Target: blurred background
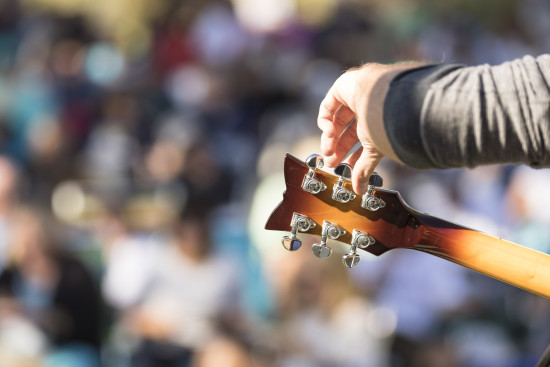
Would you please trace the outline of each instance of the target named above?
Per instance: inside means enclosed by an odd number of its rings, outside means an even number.
[[[288,254],[279,243],[283,233],[266,232],[262,226],[282,196],[284,181],[281,171],[285,151],[304,158],[318,150],[320,133],[315,125],[318,107],[328,88],[345,69],[366,62],[422,61],[473,64],[496,64],[528,54],[537,55],[550,49],[550,2],[543,0],[382,0],[0,0],[0,366],[106,366],[279,367],[440,366],[509,367],[533,366],[550,340],[550,301],[436,258],[412,251],[393,251],[378,258],[363,253],[361,263],[351,271],[344,268],[337,256],[321,262],[310,254],[307,235],[302,250]],[[385,160],[379,168],[387,188],[399,190],[413,208],[549,253],[550,249],[550,171],[513,166],[441,171],[414,171]],[[339,253],[345,246],[332,245]]]

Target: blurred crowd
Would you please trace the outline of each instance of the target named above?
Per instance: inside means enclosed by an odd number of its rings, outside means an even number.
[[[412,251],[393,251],[378,258],[362,253],[362,262],[350,272],[334,257],[320,262],[306,249],[313,239],[303,235],[304,249],[287,254],[280,244],[281,233],[267,232],[262,227],[284,192],[282,167],[285,151],[302,158],[318,151],[319,137],[315,122],[319,103],[335,79],[346,69],[367,62],[391,62],[414,59],[431,62],[495,64],[527,54],[537,55],[550,49],[550,4],[544,0],[456,0],[441,2],[426,0],[116,0],[91,2],[82,0],[0,0],[0,366],[35,366],[350,367],[419,366],[532,367],[550,340],[550,302],[438,258]],[[520,166],[486,167],[469,170],[415,171],[385,160],[379,168],[387,188],[396,189],[416,209],[550,253],[550,195],[547,189],[550,172]],[[346,250],[335,243],[335,252]]]

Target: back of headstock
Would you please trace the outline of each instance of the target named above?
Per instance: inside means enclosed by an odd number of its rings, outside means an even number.
[[[332,251],[325,245],[328,238],[349,244],[352,250],[343,257],[344,264],[349,267],[355,266],[359,261],[358,249],[362,249],[375,255],[379,255],[393,248],[411,248],[421,239],[420,223],[416,213],[405,204],[398,192],[380,189],[382,179],[377,174],[371,177],[368,193],[359,198],[353,191],[349,179],[351,168],[344,164],[337,167],[334,175],[321,170],[322,160],[318,155],[311,155],[304,163],[287,153],[284,166],[286,189],[283,200],[273,212],[264,227],[269,230],[289,231],[291,235],[283,237],[283,244],[286,249],[292,251],[296,250],[302,245],[297,236],[301,232],[321,236],[321,241],[313,246],[313,251],[316,256],[322,258],[328,257]]]
[[[398,192],[380,189],[381,179],[378,175],[371,176],[368,193],[358,198],[352,190],[349,178],[352,169],[346,165],[337,166],[334,175],[319,169],[322,161],[319,156],[311,155],[305,163],[288,154],[285,159],[285,172],[286,189],[283,200],[273,212],[265,225],[268,230],[291,231],[290,236],[283,237],[283,246],[288,250],[295,251],[302,245],[297,236],[301,232],[321,236],[320,242],[312,246],[313,253],[320,258],[328,257],[332,252],[327,245],[327,240],[332,239],[349,244],[352,249],[341,258],[346,266],[353,267],[359,262],[358,248],[379,255],[393,248],[408,248],[424,252],[453,262],[550,299],[550,255],[533,250],[475,230],[415,211],[405,204]]]

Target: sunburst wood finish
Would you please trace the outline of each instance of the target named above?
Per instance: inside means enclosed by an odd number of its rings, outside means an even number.
[[[320,235],[322,224],[324,220],[340,225],[346,230],[346,234],[338,239],[339,242],[350,243],[353,229],[366,231],[376,239],[376,244],[365,249],[377,256],[393,248],[408,248],[428,253],[459,264],[500,280],[545,297],[550,298],[550,256],[540,252],[425,214],[415,211],[405,203],[398,192],[377,188],[374,193],[386,202],[386,206],[374,212],[362,208],[360,196],[345,204],[337,202],[331,198],[332,188],[338,178],[319,169],[315,176],[327,185],[327,189],[316,195],[306,192],[301,188],[302,180],[308,169],[304,163],[287,153],[284,170],[287,189],[283,195],[283,200],[273,212],[264,227],[269,230],[291,231],[290,223],[294,212],[306,215],[318,224],[306,233]],[[345,186],[351,190],[351,183],[346,181]]]

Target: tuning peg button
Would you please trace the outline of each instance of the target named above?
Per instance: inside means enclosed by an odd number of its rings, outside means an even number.
[[[374,172],[369,178],[369,184],[366,193],[362,196],[361,206],[366,209],[372,211],[376,211],[381,208],[385,207],[385,202],[380,198],[374,195],[373,191],[383,185],[383,179],[378,173]]]
[[[332,249],[325,245],[327,244],[315,244],[312,246],[312,250],[315,256],[321,259],[329,258],[328,257],[332,254]]]
[[[298,231],[301,232],[306,232],[310,229],[316,226],[316,224],[313,220],[302,214],[294,212],[291,221],[291,231],[290,236],[284,236],[282,239],[282,243],[284,248],[290,251],[295,251],[299,249],[303,242],[296,237]]]
[[[322,168],[324,164],[324,162],[321,156],[317,154],[312,154],[307,158],[305,162],[309,169],[304,178],[302,184],[302,189],[307,192],[314,194],[317,194],[322,191],[326,189],[326,185],[315,177],[314,178],[316,170]]]
[[[374,187],[382,187],[383,185],[383,180],[381,176],[376,172],[373,172],[369,178],[369,185],[373,186]]]
[[[306,158],[305,162],[308,167],[312,169],[322,168],[324,165],[324,161],[321,155],[317,154],[312,154]]]
[[[282,243],[284,248],[289,251],[294,251],[298,250],[301,246],[302,245],[302,241],[301,240],[297,238],[293,238],[290,236],[284,236],[282,239]]]
[[[334,172],[339,178],[337,183],[333,185],[332,199],[342,203],[346,203],[354,199],[357,196],[350,190],[344,188],[345,181],[351,179],[352,169],[347,163],[343,163],[335,168]]]
[[[352,169],[350,165],[346,163],[342,163],[335,168],[334,171],[335,174],[346,179],[350,179],[352,174]]]
[[[345,266],[349,268],[353,268],[354,267],[358,264],[360,260],[360,255],[355,252],[351,252],[347,254],[346,254],[342,257],[342,261]]]

